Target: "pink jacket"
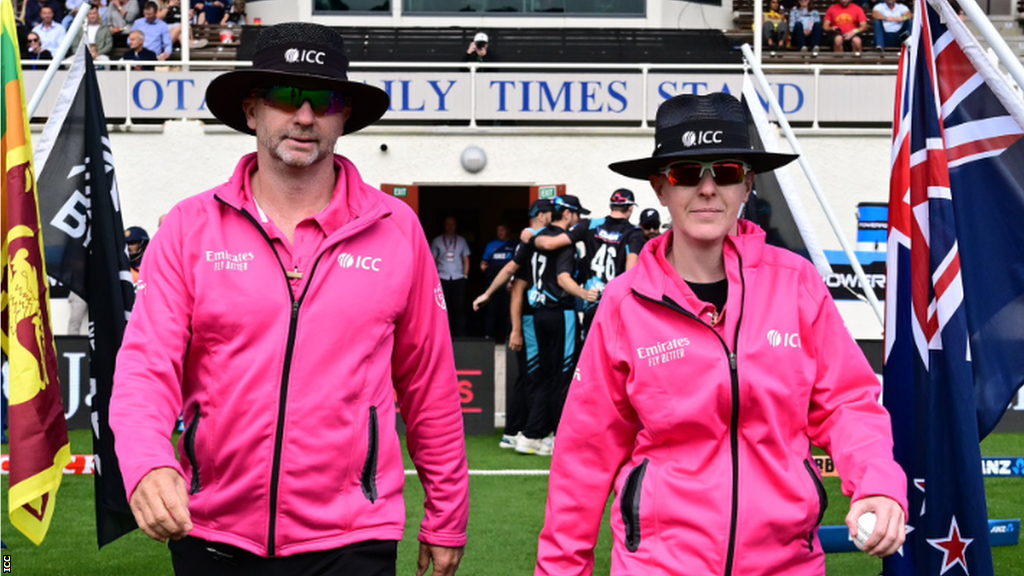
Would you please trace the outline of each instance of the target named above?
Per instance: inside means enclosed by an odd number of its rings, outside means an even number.
[[[336,156],[340,176],[332,205],[346,201],[350,219],[340,218],[325,228],[327,235],[306,272],[305,291],[293,296],[283,268],[257,220],[243,182],[257,160],[251,155],[242,158],[229,182],[175,206],[147,250],[137,291],[138,297],[117,362],[110,418],[127,492],[130,496],[143,476],[159,466],[178,469],[189,487],[194,536],[233,545],[262,556],[283,556],[329,549],[371,539],[401,540],[405,521],[403,460],[396,424],[395,396],[408,428],[408,445],[426,492],[426,512],[419,539],[442,547],[465,545],[468,514],[468,475],[456,372],[438,276],[423,231],[410,208],[364,183],[352,162]],[[182,410],[187,428],[178,443],[180,465],[169,437]]]
[[[849,334],[815,268],[798,255],[765,245],[762,230],[741,220],[739,235],[726,239],[725,258],[729,292],[723,316],[715,319],[664,258],[671,232],[647,243],[637,267],[608,285],[584,348],[557,434],[545,525],[540,538],[536,575],[590,575],[601,518],[609,492],[614,489],[612,575],[824,575],[824,557],[816,534],[828,500],[810,452],[812,443],[830,452],[842,477],[844,493],[856,499],[872,495],[885,495],[906,506],[904,474],[893,459],[889,416],[878,402],[879,382]]]

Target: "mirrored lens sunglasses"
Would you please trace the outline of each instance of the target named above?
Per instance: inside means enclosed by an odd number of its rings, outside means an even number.
[[[255,95],[261,97],[269,106],[283,111],[292,113],[301,108],[304,102],[309,102],[314,113],[319,116],[325,116],[340,113],[348,106],[349,100],[341,93],[330,90],[309,90],[286,86],[273,86],[254,91]]]
[[[721,186],[738,184],[743,182],[751,167],[742,161],[734,160],[718,160],[706,162],[687,160],[671,164],[662,169],[660,173],[665,175],[672,186],[697,186],[706,172],[710,172],[715,183]]]

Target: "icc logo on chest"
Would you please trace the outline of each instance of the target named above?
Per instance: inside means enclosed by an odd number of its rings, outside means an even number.
[[[381,258],[369,256],[359,256],[346,253],[341,253],[338,258],[338,264],[344,269],[353,268],[376,272],[380,271]]]
[[[770,330],[767,334],[768,343],[773,347],[777,347],[781,346],[789,348],[802,348],[799,333],[781,333],[776,330]]]

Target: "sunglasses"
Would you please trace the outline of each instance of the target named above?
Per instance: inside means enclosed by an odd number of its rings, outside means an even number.
[[[706,172],[710,172],[715,183],[720,186],[733,185],[742,183],[750,169],[748,164],[735,160],[718,160],[710,162],[684,161],[671,164],[662,169],[660,173],[666,176],[670,184],[674,186],[685,186],[692,187],[698,185]]]
[[[38,43],[40,39],[36,38],[28,38],[27,41],[31,43]]]
[[[269,106],[286,112],[293,113],[300,109],[305,102],[309,102],[314,113],[319,116],[331,115],[343,112],[349,103],[348,98],[337,92],[330,90],[308,90],[287,86],[274,86],[255,91],[254,94],[262,98]]]

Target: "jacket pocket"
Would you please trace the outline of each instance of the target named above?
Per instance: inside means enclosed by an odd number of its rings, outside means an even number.
[[[625,544],[628,551],[635,552],[639,549],[641,538],[640,513],[642,485],[649,459],[645,458],[642,463],[634,468],[628,476],[621,495],[620,502],[621,513],[625,529]]]
[[[374,406],[370,407],[369,429],[368,446],[366,459],[361,478],[361,485],[364,496],[373,504],[378,497],[376,481],[377,472],[378,448],[379,441],[377,408]]]
[[[199,406],[197,404],[194,417],[186,429],[184,435],[184,443],[185,451],[192,468],[192,474],[190,486],[190,496],[200,492],[201,488],[201,481],[199,465],[196,452],[196,439],[201,418],[201,414]]]
[[[810,476],[818,496],[819,510],[817,519],[808,536],[808,545],[813,552],[813,539],[823,519],[828,506],[828,496],[822,481],[816,473],[816,465],[806,458],[803,463],[805,468]]]

